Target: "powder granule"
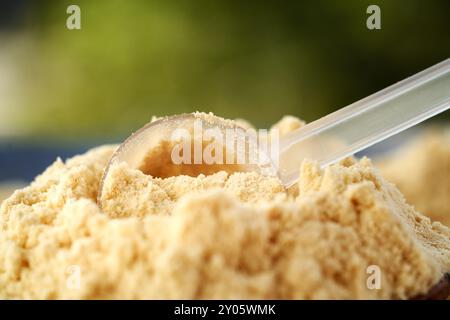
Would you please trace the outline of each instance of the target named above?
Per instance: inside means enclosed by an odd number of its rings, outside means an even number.
[[[314,162],[305,161],[301,168],[297,193],[287,195],[277,179],[264,177],[254,173],[220,173],[196,177],[180,176],[163,179],[148,176],[123,164],[114,167],[102,195],[102,210],[96,203],[100,179],[115,146],[96,148],[63,164],[59,159],[28,187],[15,192],[0,208],[0,298],[74,298],[79,299],[192,298],[274,298],[317,299],[408,298],[425,292],[450,270],[450,229],[437,222],[433,223],[406,203],[398,190],[382,178],[367,158],[358,161],[347,159],[322,171]],[[377,265],[381,272],[381,289],[372,291],[367,286],[367,267]]]
[[[439,128],[428,129],[411,143],[393,154],[381,159],[377,164],[385,177],[390,181],[394,182],[405,196],[408,202],[412,204],[421,212],[435,220],[450,226],[450,127],[446,130]]]

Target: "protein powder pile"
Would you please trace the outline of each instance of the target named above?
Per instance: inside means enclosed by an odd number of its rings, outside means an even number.
[[[416,209],[430,217],[434,220],[440,221],[450,227],[450,128],[446,129],[437,127],[427,130],[416,139],[397,152],[384,158],[377,164],[381,170],[384,177],[396,185],[406,197],[407,201],[414,205]]]
[[[79,299],[138,299],[142,298],[175,299],[219,298],[288,299],[343,299],[408,298],[425,293],[450,270],[450,229],[438,222],[433,222],[410,206],[395,186],[384,179],[367,158],[360,160],[347,159],[322,171],[314,162],[304,161],[299,171],[300,177],[296,191],[287,193],[277,178],[264,177],[256,173],[228,173],[223,171],[208,175],[156,178],[121,163],[111,168],[100,200],[102,208],[96,203],[102,174],[116,146],[103,146],[63,162],[58,159],[28,187],[17,191],[0,206],[0,298]],[[284,134],[302,125],[298,119],[287,117],[275,126]],[[368,284],[373,269],[379,271],[379,285],[375,288]]]

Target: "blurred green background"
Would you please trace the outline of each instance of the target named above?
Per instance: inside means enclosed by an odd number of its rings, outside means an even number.
[[[0,10],[0,140],[6,141],[42,141],[46,144],[85,145],[121,140],[150,120],[152,115],[169,115],[197,110],[210,111],[227,118],[246,118],[259,127],[267,127],[287,113],[311,121],[362,98],[438,62],[450,57],[450,0],[424,1],[419,0],[385,1],[210,1],[205,0],[179,1],[145,0],[46,1],[2,0]],[[67,30],[66,25],[66,7],[75,3],[81,7],[81,30]],[[367,6],[375,3],[381,7],[381,30],[366,29]]]
[[[381,8],[382,29],[374,31],[366,29],[366,7],[374,1],[300,1],[288,2],[254,1],[137,1],[98,0],[94,1],[13,1],[14,19],[2,28],[0,40],[0,68],[3,81],[9,86],[5,100],[0,101],[2,135],[44,137],[50,139],[75,139],[118,140],[148,121],[152,115],[168,115],[197,110],[212,111],[224,117],[248,119],[257,126],[266,127],[285,114],[292,114],[311,121],[417,72],[450,56],[450,1],[375,1]],[[65,25],[68,4],[78,4],[81,9],[82,30],[68,30]]]

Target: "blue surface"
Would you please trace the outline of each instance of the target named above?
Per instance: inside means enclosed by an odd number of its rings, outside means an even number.
[[[89,149],[92,145],[78,146],[70,146],[66,147],[62,146],[50,146],[43,143],[37,143],[10,141],[0,141],[0,181],[11,180],[22,180],[29,181],[33,180],[35,176],[41,173],[52,163],[59,157],[65,160],[65,159],[74,155],[82,153]]]

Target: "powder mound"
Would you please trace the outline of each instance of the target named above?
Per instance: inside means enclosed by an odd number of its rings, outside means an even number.
[[[450,229],[418,213],[408,204],[394,185],[386,181],[366,158],[359,161],[348,159],[322,170],[313,162],[305,161],[301,167],[298,191],[287,194],[277,179],[264,177],[254,173],[232,173],[220,172],[206,176],[179,176],[162,179],[149,176],[122,163],[113,167],[101,198],[102,209],[96,202],[101,177],[115,146],[104,146],[64,162],[57,160],[28,187],[17,191],[0,206],[0,298],[79,299],[139,299],[143,298],[174,299],[220,298],[277,299],[344,299],[407,298],[426,293],[450,268]],[[379,289],[373,289],[370,284],[373,267],[380,272]]]
[[[236,196],[239,200],[255,204],[270,200],[284,195],[284,189],[279,180],[272,177],[265,177],[253,172],[238,172],[231,174],[223,171],[207,176],[202,174],[196,177],[184,175],[166,178],[154,178],[139,171],[129,168],[126,162],[110,167],[108,176],[104,183],[101,201],[103,212],[112,217],[129,217],[134,216],[141,217],[153,214],[170,215],[175,204],[186,194],[194,195],[203,193],[208,190],[218,189]]]
[[[445,130],[439,128],[429,129],[411,143],[394,154],[388,156],[380,160],[377,164],[385,177],[390,181],[394,182],[405,196],[407,200],[411,203],[421,212],[435,220],[450,226],[450,127]]]

